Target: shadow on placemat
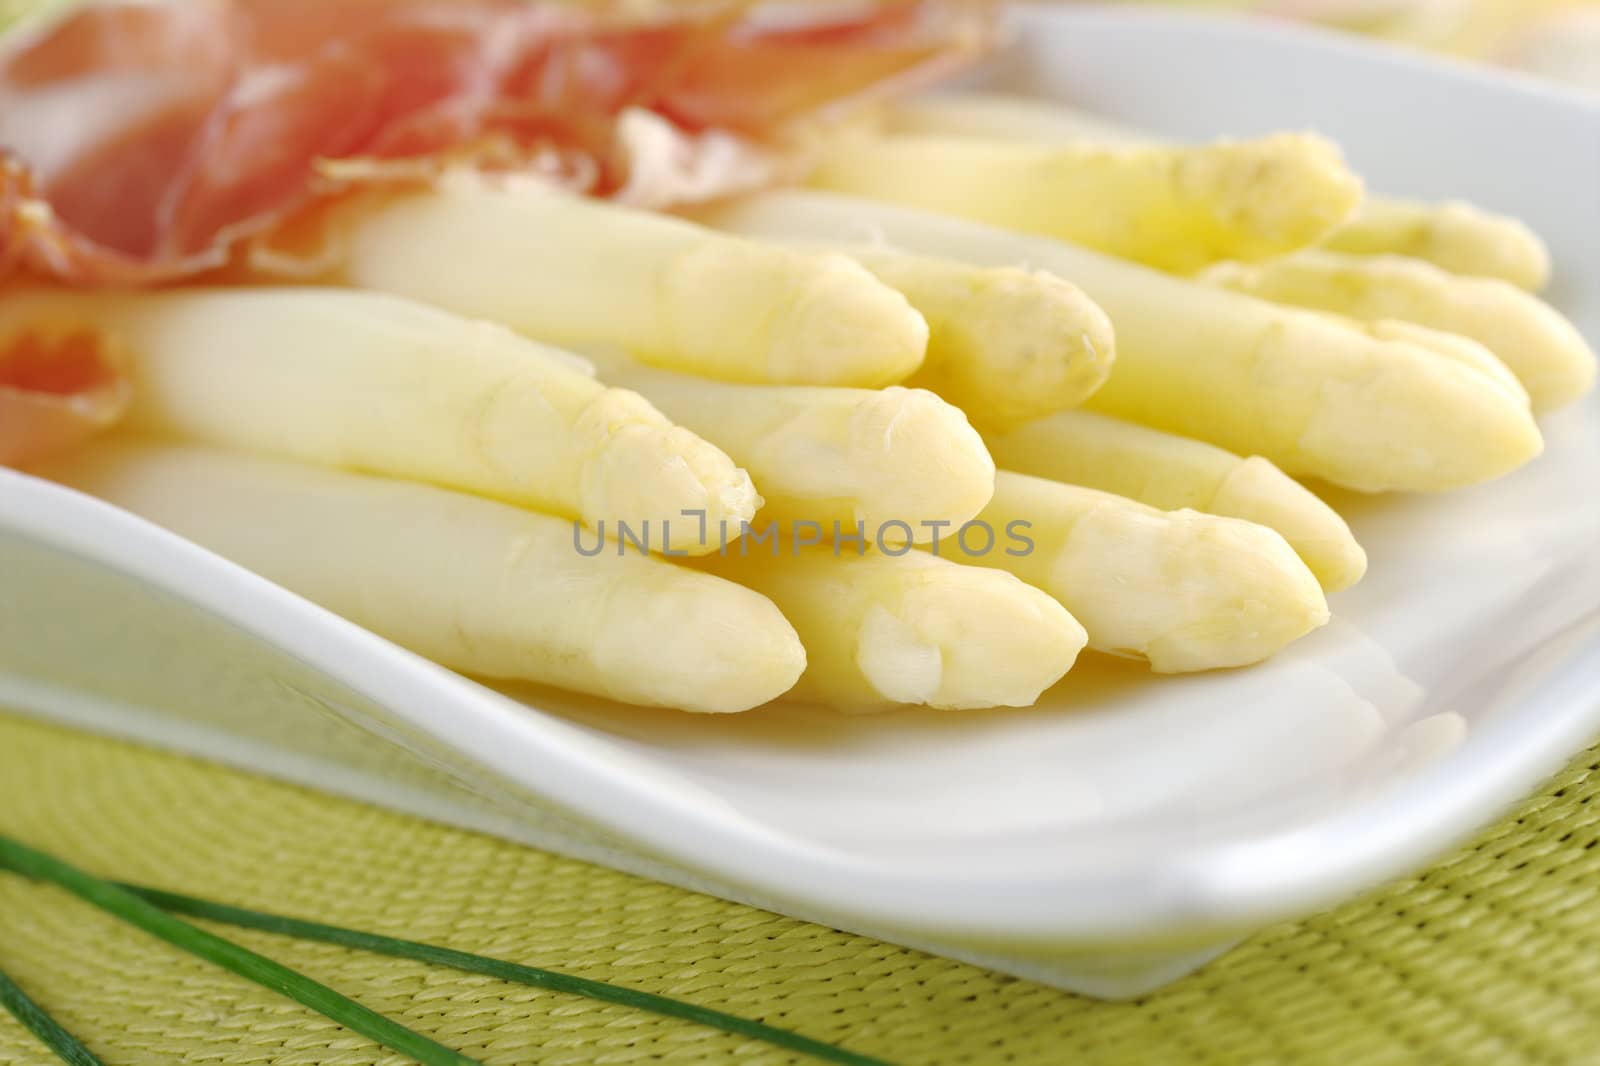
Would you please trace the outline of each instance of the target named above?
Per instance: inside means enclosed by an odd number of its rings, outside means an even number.
[[[1199,974],[1137,1004],[1104,1005],[967,966],[201,763],[0,714],[0,832],[38,844],[99,874],[600,978],[752,1017],[903,1064],[961,1064],[1438,1063],[1578,1062],[1600,1045],[1600,752],[1590,751],[1519,812],[1425,875],[1375,892],[1330,914],[1269,930]],[[340,1066],[404,1061],[306,1010],[145,937],[49,888],[0,874],[0,966],[110,1064],[203,1063]],[[456,972],[232,929],[227,934],[462,1052],[496,1064],[799,1063],[787,1053],[680,1022]],[[48,1054],[8,1016],[0,1015],[0,1064],[49,1063]]]

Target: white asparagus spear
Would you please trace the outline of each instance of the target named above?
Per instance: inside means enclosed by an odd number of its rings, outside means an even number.
[[[576,536],[573,523],[443,489],[198,448],[139,444],[112,439],[58,458],[34,471],[148,518],[440,664],[479,676],[540,682],[628,702],[702,712],[737,712],[765,703],[791,688],[806,660],[794,630],[770,601],[737,585],[639,553],[617,554],[614,544],[590,558],[593,542]]]
[[[739,233],[856,240],[871,237],[918,254],[947,256],[986,266],[1026,264],[1074,280],[1109,314],[1117,331],[1118,357],[1109,381],[1089,399],[1089,406],[1116,416],[1212,443],[1240,454],[1265,456],[1290,474],[1317,476],[1360,491],[1443,490],[1485,481],[1512,471],[1540,453],[1543,443],[1529,410],[1494,378],[1414,344],[1382,340],[1313,312],[1291,308],[1184,280],[1069,245],[897,206],[813,192],[781,192],[748,198],[703,213],[702,217]]]
[[[1157,673],[1181,673],[1242,666],[1262,661],[1329,620],[1328,606],[1318,581],[1279,533],[1255,523],[1189,511],[1161,511],[1119,496],[1001,470],[995,497],[977,521],[1027,537],[1032,549],[975,552],[976,545],[954,541],[943,548],[948,557],[981,566],[1001,568],[1050,593],[1078,618],[1088,631],[1090,648],[1114,654],[1147,659]]]
[[[1008,574],[961,565],[914,550],[899,556],[846,549],[835,555],[828,546],[801,549],[780,540],[731,547],[727,557],[707,556],[694,563],[770,597],[794,624],[807,650],[807,667],[791,696],[848,711],[871,711],[902,703],[950,710],[1029,705],[1069,670],[1087,641],[1082,628],[1056,600]]]
[[[1456,275],[1421,260],[1389,255],[1362,257],[1323,250],[1309,250],[1259,264],[1227,263],[1214,265],[1201,276],[1207,282],[1277,302],[1329,311],[1367,321],[1397,319],[1472,338],[1497,355],[1525,386],[1536,412],[1547,411],[1577,400],[1594,385],[1597,357],[1575,327],[1549,305],[1515,285],[1496,279]]]
[[[1367,557],[1345,521],[1321,499],[1260,456],[1245,458],[1211,445],[1087,411],[1066,411],[985,437],[997,462],[1007,470],[1112,493],[1166,511],[1189,509],[1253,522],[1275,530],[1289,542],[1329,594],[1356,584],[1367,570]]]
[[[29,322],[84,324],[113,338],[126,351],[135,393],[127,424],[140,431],[449,486],[595,524],[604,521],[669,528],[675,550],[711,551],[719,541],[699,541],[699,521],[682,516],[691,510],[738,528],[761,504],[747,473],[711,444],[673,423],[636,394],[599,384],[579,357],[531,342],[506,329],[386,295],[328,288],[257,288],[114,294],[39,290],[0,297],[0,334]]]
[[[368,208],[347,222],[345,277],[356,285],[405,295],[467,315],[503,323],[540,340],[569,345],[612,344],[662,367],[735,381],[878,387],[900,381],[921,365],[927,342],[927,325],[902,297],[846,256],[808,252],[715,233],[683,220],[522,184],[504,188],[464,179]]]
[[[1427,203],[1369,195],[1352,216],[1323,239],[1323,246],[1331,250],[1359,254],[1398,254],[1426,260],[1453,273],[1499,278],[1533,292],[1547,284],[1552,266],[1549,253],[1542,240],[1519,220],[1491,213],[1462,202]],[[887,115],[887,129],[897,132],[1008,138],[1043,143],[1081,143],[1127,146],[1160,142],[1159,136],[1045,100],[1005,95],[962,92],[921,97],[900,103]]]
[[[1332,251],[1361,255],[1393,254],[1424,260],[1452,273],[1500,279],[1528,291],[1538,291],[1548,283],[1553,265],[1545,243],[1520,220],[1488,212],[1468,203],[1457,201],[1431,203],[1394,199],[1374,199],[1326,238],[1322,245]]]
[[[835,244],[826,246],[853,256],[885,283],[901,292],[928,322],[931,331],[924,365],[904,383],[933,391],[958,406],[980,424],[1002,424],[1034,418],[1080,404],[1104,382],[1114,362],[1115,338],[1109,318],[1080,288],[1047,272],[1017,268],[980,268],[954,260],[912,255],[880,246]]]
[[[961,410],[926,390],[895,387],[879,390],[723,383],[655,369],[601,350],[592,350],[606,380],[639,392],[678,422],[715,442],[751,473],[763,492],[762,520],[818,523],[826,533],[855,531],[863,524],[869,539],[886,523],[903,522],[912,528],[914,542],[934,536],[924,522],[967,522],[987,503],[993,491],[995,466],[982,440]],[[739,537],[739,525],[731,526],[727,540]]]
[[[1317,312],[1327,321],[1344,329],[1362,333],[1378,341],[1403,343],[1412,347],[1424,349],[1486,377],[1523,407],[1532,407],[1527,391],[1517,377],[1499,358],[1480,343],[1468,337],[1398,319],[1384,319],[1368,322],[1330,312]]]
[[[1313,244],[1350,215],[1361,201],[1362,188],[1333,143],[1315,135],[1287,133],[1252,141],[1226,141],[1204,146],[1041,144],[998,138],[928,135],[843,138],[807,179],[813,187],[878,199],[1069,241],[1166,270],[1187,273],[1219,260],[1264,258]]]
[[[1531,409],[1531,403],[1527,390],[1516,376],[1496,355],[1480,343],[1465,336],[1397,319],[1385,319],[1367,323],[1336,315],[1329,317],[1350,328],[1362,330],[1376,339],[1384,341],[1397,341],[1426,349],[1475,371],[1492,380],[1518,403]]]
[[[1037,97],[964,90],[920,95],[893,102],[883,113],[883,127],[888,133],[1005,138],[1038,143],[1078,142],[1133,146],[1158,142],[1159,136],[1089,112]]]

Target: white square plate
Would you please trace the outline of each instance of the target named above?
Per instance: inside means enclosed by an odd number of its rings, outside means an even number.
[[[1134,995],[1177,977],[1252,929],[1332,904],[1366,885],[1414,868],[1491,819],[1600,729],[1600,400],[1549,421],[1547,458],[1501,483],[1443,499],[1339,499],[1372,557],[1369,580],[1335,600],[1337,621],[1264,668],[1161,682],[1120,663],[1087,661],[1034,710],[848,718],[785,705],[731,719],[617,708],[548,691],[496,692],[426,663],[191,545],[110,507],[22,475],[0,471],[0,705],[197,753],[1095,995]],[[1160,132],[1195,137],[1310,126],[1336,137],[1375,188],[1394,193],[1462,197],[1527,218],[1553,245],[1559,273],[1552,297],[1600,342],[1600,107],[1538,86],[1289,28],[1122,10],[1020,9],[1017,45],[988,72],[1005,87],[1063,99]]]

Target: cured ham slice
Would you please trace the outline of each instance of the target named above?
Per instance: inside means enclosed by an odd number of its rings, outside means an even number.
[[[712,134],[754,152],[777,153],[799,122],[834,106],[941,72],[970,53],[977,38],[967,4],[898,3],[822,24],[769,25],[753,18],[682,16],[643,24],[518,0],[252,0],[162,4],[126,0],[90,6],[26,38],[0,59],[0,265],[82,284],[149,283],[179,278],[222,265],[246,242],[317,202],[375,182],[423,180],[449,166],[537,172],[591,193],[649,199],[649,190],[629,181],[637,146],[618,136],[626,117],[646,113],[681,137],[680,148]],[[726,183],[696,181],[697,195],[724,195],[775,173],[771,167],[728,167]]]
[[[103,339],[86,332],[51,333],[40,330],[29,330],[0,342],[0,465],[18,464],[70,445],[117,420],[128,402],[128,387]]]
[[[774,179],[807,125],[846,104],[934,77],[970,57],[984,40],[987,18],[960,0],[851,5],[847,14],[776,22],[735,10],[639,20],[523,0],[120,0],[92,5],[15,38],[0,55],[0,278],[20,273],[80,287],[169,283],[244,261],[255,270],[305,273],[318,217],[374,186],[431,181],[452,168],[537,174],[583,192],[657,206],[733,193]],[[112,363],[94,342],[46,342],[0,338],[0,463],[63,441],[114,418],[122,397]]]

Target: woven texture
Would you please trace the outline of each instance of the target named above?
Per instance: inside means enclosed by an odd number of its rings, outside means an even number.
[[[1325,916],[1272,929],[1175,987],[1135,1004],[1100,1004],[963,965],[220,768],[0,714],[0,831],[100,873],[254,907],[437,943],[694,1000],[907,1064],[1485,1063],[1600,1062],[1600,748],[1591,751],[1515,815],[1424,876],[1387,887]],[[52,889],[0,873],[0,967],[110,1063],[363,1064],[405,1061],[297,1006],[145,937]],[[486,1063],[607,1064],[804,1061],[788,1054],[672,1020],[444,970],[232,929],[225,932]],[[0,1015],[0,1064],[53,1062],[9,1016]]]

